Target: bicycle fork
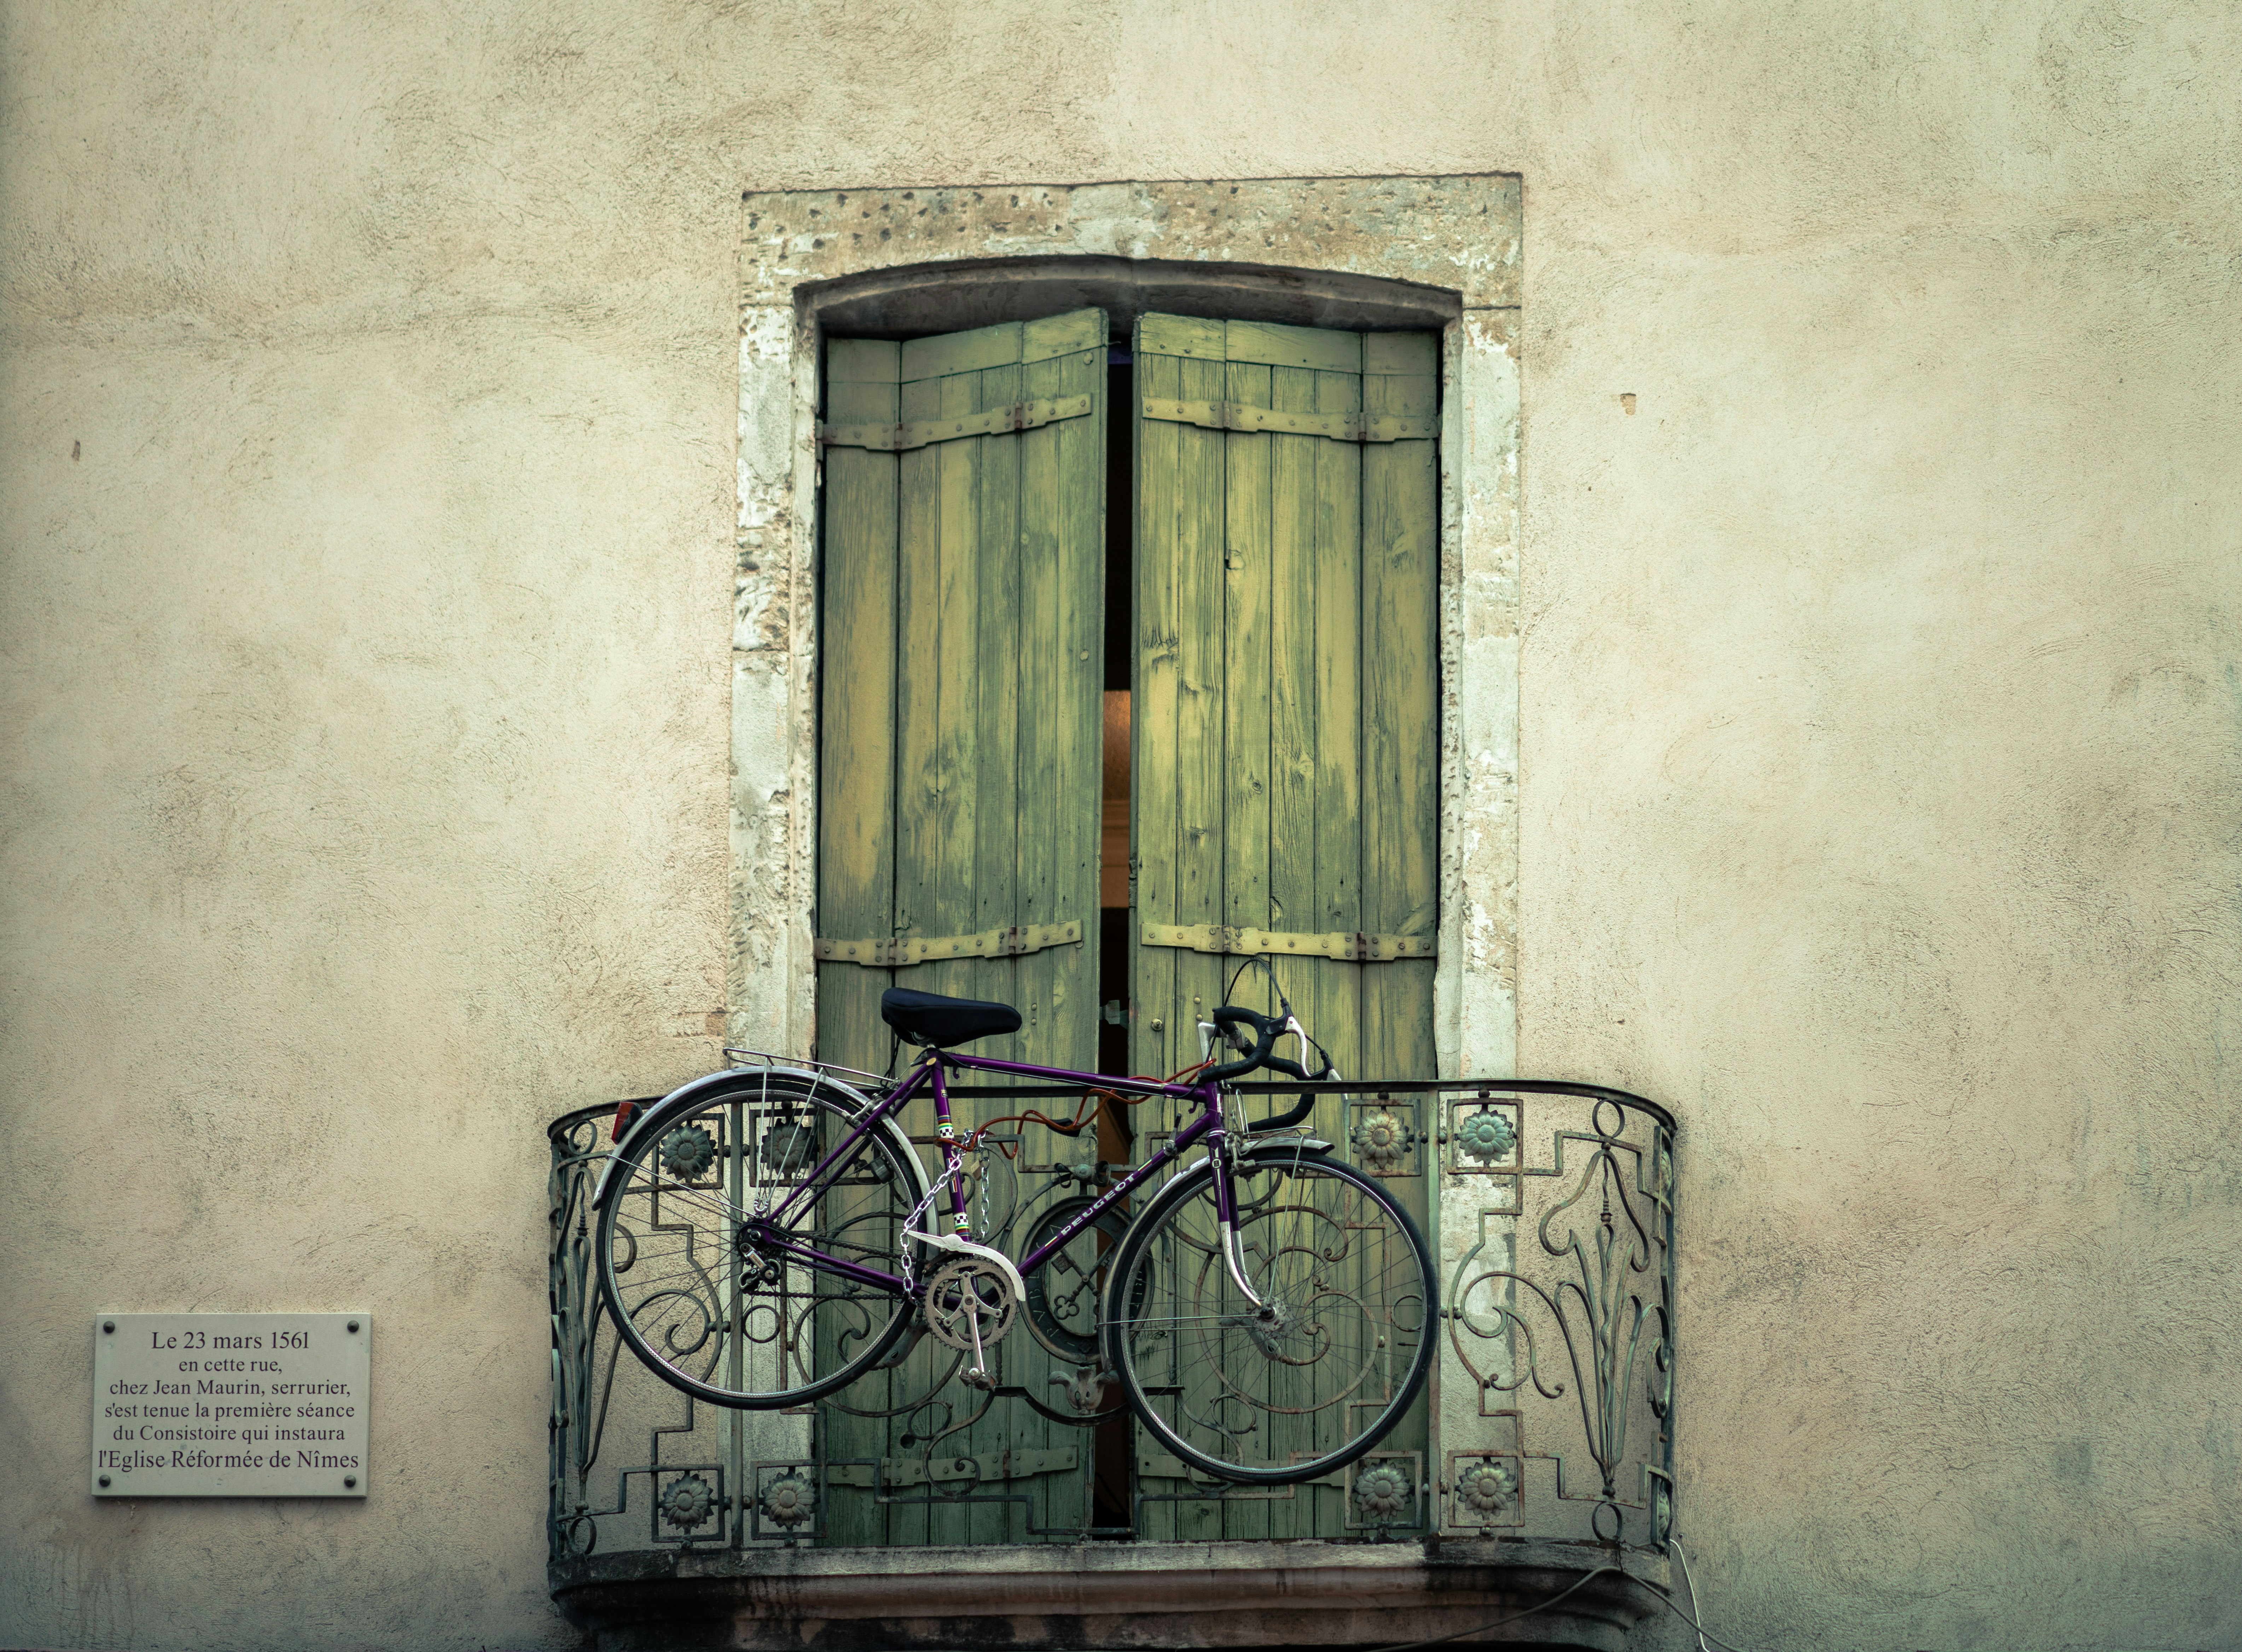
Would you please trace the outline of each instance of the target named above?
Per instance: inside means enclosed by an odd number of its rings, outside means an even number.
[[[1236,1220],[1236,1200],[1233,1179],[1234,1158],[1226,1136],[1212,1157],[1218,1236],[1224,1262],[1236,1287],[1256,1313],[1265,1318],[1272,1312],[1247,1279]]]

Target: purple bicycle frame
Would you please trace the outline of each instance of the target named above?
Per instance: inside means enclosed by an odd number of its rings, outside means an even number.
[[[769,1216],[743,1217],[742,1225],[755,1233],[758,1243],[809,1266],[904,1295],[912,1288],[903,1278],[816,1251],[792,1239],[787,1219],[806,1195],[820,1186],[829,1172],[849,1157],[865,1137],[912,1099],[931,1078],[952,1226],[963,1229],[967,1220],[963,1159],[950,1112],[944,1071],[984,1071],[1051,1080],[1098,1089],[1199,1101],[1201,1111],[1144,1165],[1131,1172],[1051,1239],[1015,1264],[1024,1278],[1095,1222],[1104,1212],[1203,1140],[1218,1149],[1223,1138],[1217,1083],[1209,1080],[1189,1085],[1091,1073],[934,1051],[897,1086],[861,1116],[851,1132],[782,1199]],[[1214,1179],[1218,1218],[1226,1226],[1234,1220],[1233,1191],[1227,1176]]]

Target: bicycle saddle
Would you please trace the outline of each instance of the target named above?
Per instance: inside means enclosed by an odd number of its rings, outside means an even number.
[[[999,1003],[950,997],[904,989],[888,989],[881,997],[881,1017],[904,1041],[921,1045],[949,1047],[988,1036],[1013,1032],[1023,1024],[1017,1010]]]

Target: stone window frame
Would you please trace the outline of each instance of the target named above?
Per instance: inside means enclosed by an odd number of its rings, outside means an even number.
[[[748,192],[742,199],[736,563],[733,627],[728,1043],[802,1058],[814,1033],[820,383],[824,332],[931,333],[1079,306],[1126,289],[1141,306],[1333,326],[1438,326],[1443,332],[1439,610],[1441,725],[1436,1078],[1515,1073],[1521,180],[1495,173],[1428,177],[1293,178]]]

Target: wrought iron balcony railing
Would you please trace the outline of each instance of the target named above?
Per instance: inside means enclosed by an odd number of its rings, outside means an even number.
[[[1661,1551],[1674,1516],[1674,1122],[1655,1103],[1598,1085],[1490,1079],[1345,1085],[1343,1154],[1385,1179],[1421,1179],[1442,1279],[1442,1346],[1420,1431],[1355,1463],[1336,1486],[1303,1487],[1326,1529],[1280,1532],[1369,1542],[1435,1535]],[[1093,1534],[1096,1404],[1070,1403],[1060,1376],[1027,1368],[993,1396],[956,1388],[955,1362],[934,1361],[871,1394],[848,1391],[797,1414],[736,1413],[707,1406],[668,1387],[625,1354],[602,1311],[593,1267],[591,1192],[607,1153],[611,1105],[569,1112],[549,1126],[553,1368],[549,1529],[556,1590],[593,1555],[656,1556],[832,1543],[835,1499],[925,1513],[904,1525],[931,1544],[965,1541],[967,1511],[1002,1508],[1001,1541],[1077,1541]],[[1235,1537],[1255,1528],[1221,1513],[1270,1494],[1192,1480],[1138,1454],[1128,1502],[1138,1535]],[[1038,1203],[1089,1185],[1097,1167],[1023,1154],[1016,1170],[992,1158],[989,1198],[1026,1222]],[[967,1407],[1010,1407],[1022,1443],[954,1450],[936,1445]],[[843,1456],[831,1444],[869,1413],[895,1416],[911,1452],[893,1457]]]

